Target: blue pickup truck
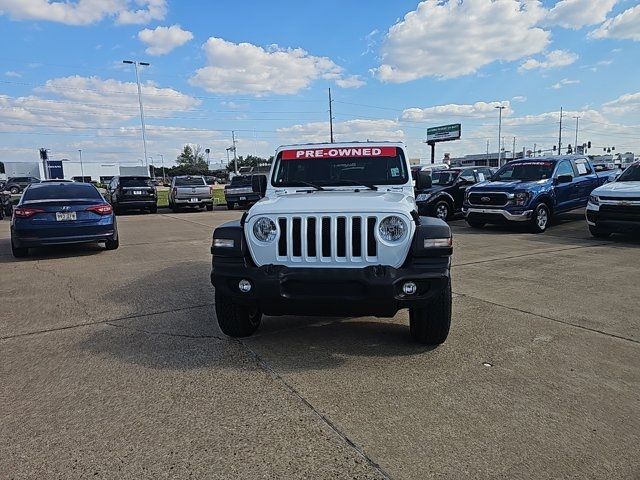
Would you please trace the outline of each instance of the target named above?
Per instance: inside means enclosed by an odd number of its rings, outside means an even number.
[[[467,189],[463,206],[463,210],[467,223],[473,228],[481,228],[486,224],[501,224],[514,222],[527,223],[533,232],[540,233],[546,230],[552,216],[586,206],[590,195],[593,190],[608,181],[608,175],[597,173],[588,158],[583,156],[556,156],[552,157],[539,157],[509,162],[493,175],[489,181],[479,183]]]

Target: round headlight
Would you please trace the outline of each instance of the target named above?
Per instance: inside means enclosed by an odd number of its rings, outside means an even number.
[[[271,242],[276,239],[277,233],[276,224],[270,219],[266,217],[260,217],[254,222],[253,227],[253,232],[256,239],[262,242]]]
[[[383,219],[380,223],[378,229],[381,239],[388,242],[397,242],[403,239],[407,233],[407,225],[404,220],[397,216],[390,216]]]
[[[415,202],[421,202],[429,200],[429,199],[431,196],[431,194],[418,194],[415,200],[417,201]]]

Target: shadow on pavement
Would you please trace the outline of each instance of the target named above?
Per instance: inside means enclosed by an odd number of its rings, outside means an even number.
[[[46,247],[30,248],[28,257],[22,258],[14,258],[11,252],[11,239],[0,239],[0,264],[23,262],[74,257],[90,256],[99,254],[105,250],[104,245],[95,243],[88,244],[68,245],[61,245]]]

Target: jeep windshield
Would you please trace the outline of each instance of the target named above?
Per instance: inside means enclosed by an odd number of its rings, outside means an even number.
[[[279,153],[276,159],[272,181],[273,187],[310,187],[314,188],[334,186],[338,187],[346,186],[375,188],[374,185],[402,185],[408,182],[408,174],[403,152],[395,147],[337,147],[333,148],[297,150],[285,150]]]
[[[504,166],[493,176],[492,181],[536,181],[548,179],[552,177],[553,171],[556,163],[552,161],[529,161],[525,162],[511,163]]]
[[[440,186],[452,185],[460,174],[460,170],[441,170],[439,171],[435,171],[431,173],[432,179],[432,184],[435,185],[442,185]]]

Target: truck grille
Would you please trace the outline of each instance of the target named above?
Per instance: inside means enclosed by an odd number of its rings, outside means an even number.
[[[278,244],[278,261],[305,262],[305,263],[338,262],[372,263],[378,261],[378,247],[375,232],[378,217],[372,216],[346,215],[342,216],[295,216],[279,217],[278,222],[280,233]]]
[[[631,205],[627,206],[621,205],[601,205],[599,211],[600,213],[599,218],[602,220],[611,220],[634,221],[640,221],[640,205]]]
[[[505,193],[485,192],[473,192],[469,194],[469,202],[471,205],[482,206],[506,206],[507,202],[507,196]]]

